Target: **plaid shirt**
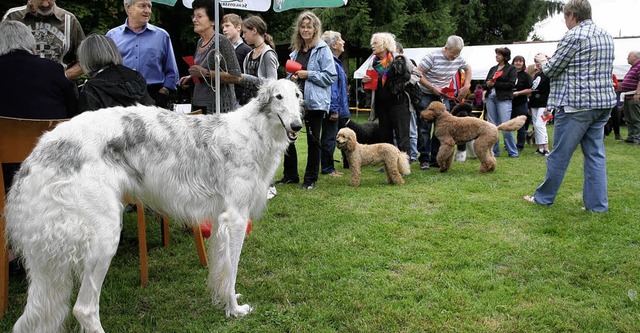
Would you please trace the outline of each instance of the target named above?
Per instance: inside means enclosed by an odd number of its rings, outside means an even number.
[[[612,82],[612,78],[614,54],[614,42],[610,34],[595,25],[592,20],[586,20],[567,32],[558,44],[556,51],[552,57],[543,68],[543,73],[551,79],[550,92],[547,107],[551,108],[563,106],[569,106],[579,110],[612,108],[616,103],[616,96]]]

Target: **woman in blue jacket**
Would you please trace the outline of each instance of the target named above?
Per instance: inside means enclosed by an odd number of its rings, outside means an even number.
[[[320,142],[322,122],[324,118],[329,116],[331,97],[331,87],[337,76],[332,53],[328,45],[320,38],[322,34],[321,22],[315,14],[309,11],[305,11],[299,15],[294,28],[291,46],[293,51],[290,55],[290,59],[302,64],[302,69],[288,75],[288,78],[297,83],[303,93],[305,104],[305,125],[307,133],[308,156],[302,189],[307,190],[313,189],[318,178],[320,163]],[[285,156],[284,167],[284,177],[276,183],[295,183],[299,182],[297,170],[297,155],[294,144],[291,144]]]

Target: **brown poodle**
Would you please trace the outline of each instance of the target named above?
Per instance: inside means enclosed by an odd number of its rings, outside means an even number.
[[[386,176],[389,184],[405,184],[402,175],[410,174],[409,158],[407,154],[399,151],[395,146],[387,143],[382,143],[367,145],[358,143],[356,135],[354,131],[346,127],[339,130],[336,140],[337,145],[347,157],[350,166],[351,174],[351,186],[360,186],[361,166],[377,164],[383,162]]]
[[[498,131],[513,131],[518,129],[523,126],[526,120],[526,116],[519,116],[496,127],[496,126],[486,121],[473,117],[456,117],[447,112],[443,103],[439,102],[432,102],[427,109],[420,113],[421,118],[430,121],[435,121],[435,136],[440,140],[441,144],[437,157],[437,161],[440,167],[440,172],[446,172],[451,166],[453,160],[456,144],[463,143],[475,140],[473,147],[476,154],[481,163],[479,172],[482,173],[494,171],[496,166],[496,161],[492,149],[495,144],[498,140]]]

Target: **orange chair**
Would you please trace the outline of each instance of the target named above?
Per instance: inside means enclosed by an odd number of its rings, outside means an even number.
[[[0,117],[0,163],[20,163],[26,159],[37,142],[37,139],[46,131],[50,130],[65,119],[59,120],[35,120],[4,117]],[[5,222],[4,212],[6,197],[4,190],[5,186],[1,167],[0,169],[0,320],[3,317],[8,305],[8,293],[9,279],[8,254],[5,236]]]
[[[21,163],[26,159],[36,144],[38,139],[43,133],[52,129],[59,123],[68,119],[52,120],[40,120],[0,117],[0,163]],[[6,199],[5,186],[2,171],[0,167],[0,320],[2,319],[8,306],[9,267],[7,246],[5,236],[5,224],[4,210]],[[137,207],[138,219],[138,230],[141,282],[144,287],[148,284],[147,250],[146,243],[146,226],[143,206],[140,203]],[[195,241],[200,262],[206,266],[207,262],[206,253],[200,227],[193,227]],[[169,246],[169,233],[168,220],[165,215],[162,220],[162,232],[163,246]]]
[[[141,285],[144,287],[148,285],[148,266],[147,253],[146,230],[146,226],[144,206],[138,201],[136,201],[139,248],[139,253],[141,277]],[[193,230],[194,238],[199,259],[202,265],[207,266],[208,262],[202,234],[199,226],[195,226],[191,229]],[[164,247],[168,247],[169,243],[169,221],[167,216],[163,214],[161,224],[162,243]]]

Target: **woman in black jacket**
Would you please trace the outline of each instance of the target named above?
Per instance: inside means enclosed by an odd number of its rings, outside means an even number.
[[[486,92],[486,109],[488,121],[497,126],[510,120],[511,116],[512,108],[513,91],[517,78],[516,68],[508,63],[511,53],[509,49],[505,47],[495,49],[497,65],[490,69],[483,87]],[[518,150],[512,133],[507,131],[503,131],[503,137],[509,157],[518,157]],[[494,145],[493,151],[495,156],[499,156],[500,152],[499,146],[500,140]]]
[[[78,56],[81,68],[90,78],[84,83],[79,94],[79,108],[81,112],[116,106],[129,106],[137,104],[154,105],[154,100],[148,95],[146,82],[140,73],[122,65],[122,57],[115,44],[110,38],[103,35],[94,34],[86,38],[80,45],[78,49]]]
[[[528,108],[528,96],[531,92],[532,83],[532,79],[527,70],[524,57],[520,55],[514,57],[512,64],[516,69],[517,73],[517,80],[515,85],[513,94],[511,119],[521,115],[527,116],[527,122],[517,132],[517,137],[516,144],[518,151],[523,151],[526,138],[526,131],[531,120]]]

